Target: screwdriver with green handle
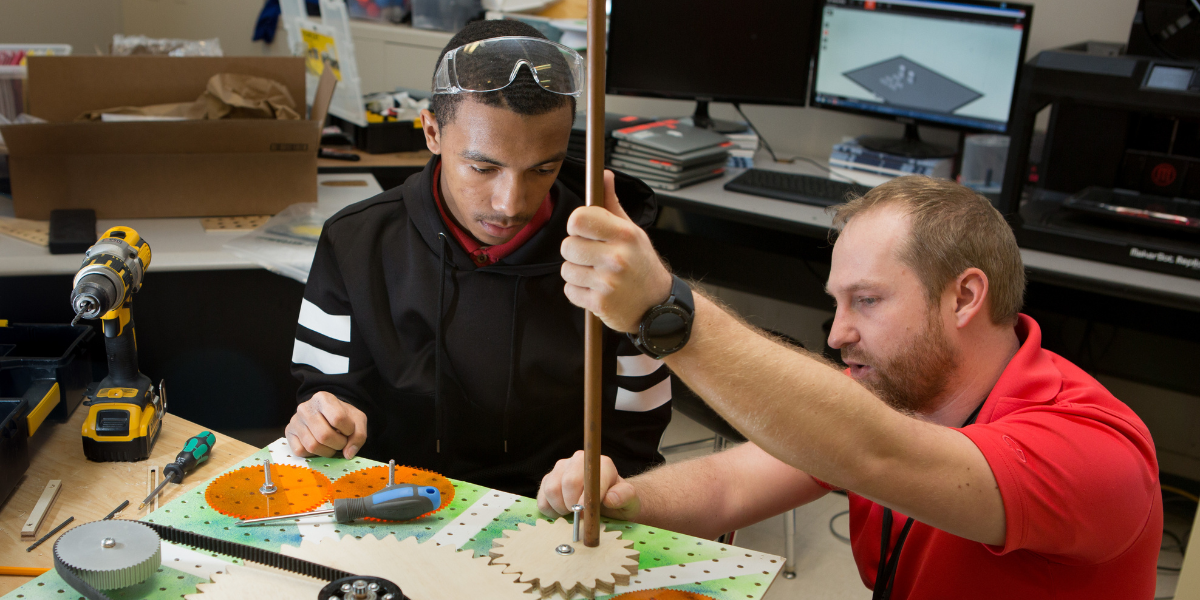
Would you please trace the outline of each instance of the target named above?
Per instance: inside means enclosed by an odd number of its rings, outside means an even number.
[[[205,431],[187,440],[183,449],[173,462],[167,464],[162,470],[163,478],[161,482],[139,506],[138,510],[142,509],[155,498],[168,483],[181,483],[185,474],[189,473],[210,457],[215,441],[215,437],[210,431]]]

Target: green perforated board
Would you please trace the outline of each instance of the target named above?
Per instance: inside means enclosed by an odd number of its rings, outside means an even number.
[[[399,538],[415,537],[419,542],[448,543],[479,556],[487,555],[493,540],[507,530],[517,530],[517,524],[549,520],[538,512],[536,501],[452,479],[456,489],[454,501],[442,511],[418,521],[402,524],[336,524],[329,518],[313,518],[304,523],[284,521],[273,527],[235,528],[236,519],[221,514],[207,506],[203,493],[208,481],[151,513],[145,520],[275,551],[284,545],[299,546],[303,537],[345,535],[384,537],[392,532]],[[634,541],[639,554],[639,574],[631,578],[630,586],[618,586],[617,593],[641,589],[666,587],[706,594],[718,600],[761,599],[783,565],[783,558],[632,523],[603,519],[608,529],[622,530],[622,539]],[[164,563],[154,577],[136,586],[107,592],[114,600],[139,599],[176,599],[196,592],[196,584],[204,581],[207,566],[190,564],[188,551],[170,552],[169,544],[164,544]],[[268,458],[277,463],[306,464],[333,480],[352,471],[380,464],[366,459],[298,459],[290,455],[282,439],[238,464],[235,468],[258,465]],[[4,599],[61,600],[83,598],[52,571],[7,594]]]

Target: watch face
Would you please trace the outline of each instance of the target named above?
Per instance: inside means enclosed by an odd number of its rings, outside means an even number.
[[[657,306],[647,317],[642,326],[642,336],[646,343],[657,353],[670,353],[680,348],[686,342],[690,332],[689,323],[690,316],[681,308],[674,306]]]

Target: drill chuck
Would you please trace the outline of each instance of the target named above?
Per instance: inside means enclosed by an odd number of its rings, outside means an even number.
[[[118,289],[124,287],[119,278],[104,272],[92,272],[79,277],[71,296],[71,303],[75,313],[80,317],[86,319],[95,319],[106,313],[117,305],[123,296]]]

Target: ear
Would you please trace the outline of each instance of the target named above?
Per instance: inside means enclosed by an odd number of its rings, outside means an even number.
[[[436,155],[441,155],[441,143],[440,132],[438,124],[434,114],[430,110],[426,109],[421,111],[422,126],[427,146],[430,152]]]
[[[964,328],[978,316],[982,315],[982,318],[989,318],[986,312],[989,284],[987,276],[982,270],[973,267],[965,270],[959,275],[951,285],[951,290],[953,294],[955,326],[960,329]]]

